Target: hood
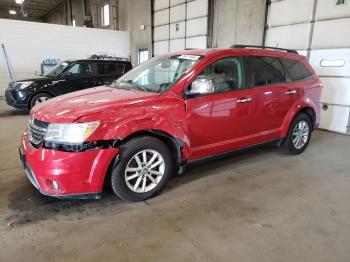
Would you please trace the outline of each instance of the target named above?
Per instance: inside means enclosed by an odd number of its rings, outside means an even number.
[[[26,82],[31,81],[34,83],[27,87],[26,88],[26,89],[30,89],[34,87],[33,86],[41,85],[51,81],[53,80],[47,77],[41,76],[39,76],[37,77],[28,78],[24,79],[16,80],[12,82],[9,83],[9,87],[7,88],[18,88],[17,83],[22,82]]]
[[[128,90],[105,86],[101,86],[71,93],[62,96],[56,97],[36,106],[31,110],[31,114],[33,117],[46,122],[65,123],[73,122],[77,119],[84,116],[113,109],[116,109],[146,102],[160,95],[159,94],[134,90]]]
[[[37,76],[35,77],[23,79],[21,79],[13,81],[13,83],[19,82],[34,81],[32,82],[41,81],[45,81],[50,79],[50,78],[43,76]]]

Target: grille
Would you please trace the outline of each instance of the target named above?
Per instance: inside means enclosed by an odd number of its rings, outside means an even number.
[[[47,126],[48,128],[49,123],[32,118],[29,123],[29,128],[28,137],[31,143],[35,146],[39,146],[43,141],[46,132]]]

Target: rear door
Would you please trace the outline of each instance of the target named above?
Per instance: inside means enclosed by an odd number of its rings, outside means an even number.
[[[281,130],[282,124],[288,112],[292,105],[298,98],[298,88],[292,84],[288,82],[288,76],[280,60],[276,57],[260,56],[251,56],[247,58],[248,67],[247,80],[248,85],[252,88],[255,97],[254,104],[254,118],[253,131],[256,136],[259,137],[259,142],[263,142],[271,139],[278,138]]]
[[[104,61],[103,63],[102,61],[97,63],[97,73],[95,83],[96,86],[105,85],[110,85],[113,81],[117,79],[124,74],[126,68],[124,63],[118,62],[117,61],[113,62],[109,62]]]

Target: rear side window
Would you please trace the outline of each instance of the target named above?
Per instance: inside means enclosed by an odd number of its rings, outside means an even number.
[[[124,74],[125,69],[125,65],[124,64],[108,63],[102,63],[97,65],[98,67],[98,74],[101,75],[120,75]]]
[[[312,79],[312,75],[304,64],[298,61],[290,59],[283,59],[285,58],[281,59],[281,60],[284,66],[288,72],[290,77],[292,81],[308,80]]]
[[[267,85],[280,83],[285,82],[285,74],[284,69],[281,63],[278,58],[273,57],[257,56],[252,57],[248,57],[248,62],[249,68],[250,73],[248,83],[254,86],[263,86]]]

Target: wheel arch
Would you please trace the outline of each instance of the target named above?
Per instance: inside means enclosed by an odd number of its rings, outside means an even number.
[[[282,132],[281,137],[283,138],[287,136],[290,126],[297,115],[301,113],[304,113],[310,117],[312,124],[312,130],[314,130],[316,126],[317,117],[316,116],[316,109],[315,105],[311,103],[307,103],[306,101],[302,100],[296,103],[288,113],[283,123],[282,128]]]
[[[163,142],[170,149],[174,163],[174,167],[179,173],[179,169],[182,163],[182,149],[184,146],[183,142],[179,139],[168,133],[164,131],[155,129],[147,129],[143,130],[140,130],[130,134],[124,138],[119,140],[118,147],[123,148],[123,144],[137,137],[144,136],[149,136],[157,138]],[[104,179],[104,188],[108,188],[111,174],[113,169],[119,160],[119,154],[117,154],[115,158],[111,162],[107,172]]]
[[[53,97],[57,96],[51,92],[44,90],[45,91],[40,90],[40,91],[33,93],[30,97],[28,101],[28,109],[31,109],[31,102],[34,96],[36,96],[38,94],[42,93],[47,94]]]

